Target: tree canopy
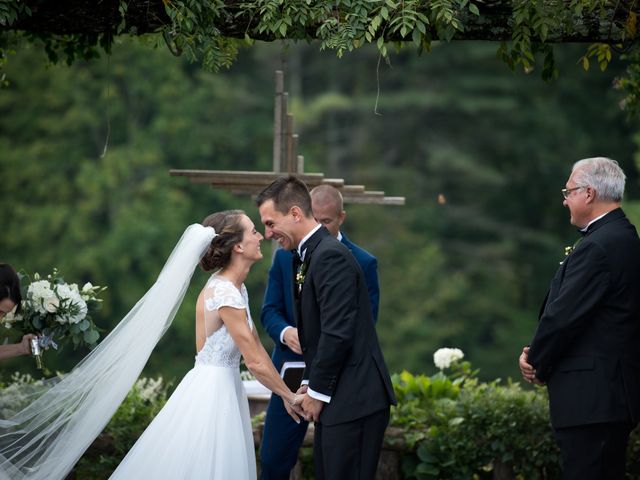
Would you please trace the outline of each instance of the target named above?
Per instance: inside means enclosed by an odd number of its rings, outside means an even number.
[[[71,0],[67,2],[52,2],[41,0],[0,0],[0,30],[7,32],[24,32],[30,39],[42,41],[50,59],[56,61],[63,56],[69,63],[78,58],[94,58],[99,45],[108,51],[118,35],[160,34],[171,51],[202,62],[205,68],[214,70],[232,64],[240,46],[258,40],[319,40],[321,49],[335,50],[338,56],[367,44],[375,44],[382,58],[388,56],[387,45],[392,42],[399,46],[412,45],[420,52],[429,50],[434,41],[469,40],[500,41],[498,55],[512,69],[518,67],[530,72],[539,62],[543,78],[550,79],[558,75],[552,44],[560,42],[586,42],[590,44],[579,58],[586,70],[594,61],[603,71],[615,54],[623,54],[629,65],[628,73],[617,82],[617,86],[628,91],[623,105],[634,113],[637,108],[640,71],[638,67],[637,22],[640,5],[636,1],[578,0],[303,0],[107,0],[97,3],[91,0]]]
[[[435,44],[427,62],[408,48],[394,55],[392,68],[380,66],[378,115],[374,113],[377,88],[376,67],[380,52],[371,44],[350,54],[349,68],[331,52],[318,52],[318,44],[295,43],[286,52],[286,84],[300,137],[299,152],[305,156],[305,169],[406,196],[406,207],[347,205],[346,235],[378,258],[381,292],[380,316],[376,328],[391,370],[434,371],[432,353],[441,346],[460,347],[485,378],[517,376],[517,355],[534,330],[538,308],[566,245],[574,244],[578,233],[570,226],[560,193],[574,160],[604,154],[620,161],[628,177],[624,209],[638,225],[638,173],[634,160],[636,128],[616,106],[616,92],[606,89],[625,68],[616,57],[605,72],[584,72],[574,66],[580,45],[560,45],[555,56],[564,74],[551,84],[497,67],[494,44],[479,41]],[[150,287],[186,225],[201,221],[208,213],[229,208],[244,208],[258,226],[257,210],[251,200],[168,175],[169,168],[268,170],[272,164],[273,71],[282,67],[283,52],[279,44],[260,42],[242,51],[232,69],[210,74],[184,58],[123,38],[114,44],[112,54],[93,61],[45,68],[43,51],[21,46],[6,67],[11,84],[0,92],[0,169],[3,178],[0,259],[28,272],[46,273],[56,266],[68,281],[108,286],[96,323],[108,332]],[[150,359],[148,372],[178,378],[193,364],[195,299],[207,276],[198,271],[175,321]],[[270,264],[270,244],[263,242],[264,259],[253,267],[247,282],[253,317],[260,330],[259,314]],[[48,351],[44,362],[52,369],[69,370],[86,351],[65,350],[59,355]],[[2,370],[29,363],[25,358],[1,365]]]

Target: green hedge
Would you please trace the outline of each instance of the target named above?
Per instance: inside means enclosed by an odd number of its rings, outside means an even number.
[[[546,388],[523,389],[519,383],[495,381],[487,383],[479,381],[469,362],[461,362],[432,376],[413,375],[405,371],[392,377],[399,405],[393,408],[390,425],[402,428],[401,447],[403,476],[407,479],[481,479],[486,478],[561,479],[560,458],[549,423]],[[149,423],[165,403],[170,386],[157,379],[142,378],[137,382],[102,433],[77,464],[70,477],[85,480],[107,479]],[[27,397],[18,396],[15,392],[25,392],[25,386],[32,385],[36,391],[39,384],[28,376],[15,374],[8,383],[1,384],[0,409],[5,417],[14,409],[22,407]],[[627,478],[640,480],[640,429],[636,429],[631,438],[628,451]],[[307,475],[311,470],[310,449],[305,449],[301,455]],[[263,422],[262,414],[254,419],[254,425]],[[387,444],[395,440],[388,438]]]
[[[440,372],[430,377],[403,372],[392,377],[399,405],[392,410],[391,425],[403,427],[407,448],[403,463],[403,472],[406,479],[472,479],[495,478],[538,479],[561,479],[561,460],[549,422],[546,388],[522,389],[519,383],[494,381],[488,383],[480,382],[468,362],[453,364],[448,373]],[[631,438],[628,451],[627,479],[640,479],[640,429],[636,429]]]

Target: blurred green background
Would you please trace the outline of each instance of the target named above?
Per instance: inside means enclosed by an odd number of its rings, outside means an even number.
[[[377,50],[365,47],[340,59],[312,44],[259,43],[243,52],[230,70],[213,74],[170,54],[165,48],[119,38],[111,56],[70,66],[49,66],[42,51],[26,44],[10,57],[5,69],[10,85],[0,91],[0,259],[25,272],[46,274],[56,266],[67,281],[109,286],[96,322],[107,334],[153,283],[185,226],[221,209],[244,208],[257,225],[260,221],[251,199],[169,176],[169,168],[251,170],[271,170],[275,69],[284,69],[306,172],[319,172],[406,199],[405,207],[349,205],[344,232],[378,258],[381,289],[380,317],[377,328],[390,370],[433,373],[433,351],[444,346],[461,348],[484,379],[518,377],[517,357],[535,329],[539,306],[566,247],[578,239],[559,194],[576,159],[601,155],[619,160],[628,177],[625,211],[639,225],[638,121],[626,119],[618,107],[619,95],[611,86],[624,67],[614,61],[605,72],[584,72],[576,62],[586,47],[566,44],[556,49],[561,78],[547,85],[538,74],[511,73],[496,57],[497,44],[477,42],[436,43],[431,53],[420,56],[411,51],[391,54],[391,63],[378,65]],[[144,373],[178,379],[194,364],[194,301],[207,276],[198,270],[175,321],[150,358]],[[258,321],[273,246],[264,242],[265,260],[255,265],[247,282],[254,320]],[[46,353],[49,369],[68,371],[87,351],[67,349],[59,355]],[[31,359],[23,357],[1,363],[3,377],[16,369],[34,372]],[[273,345],[258,325],[268,350]]]

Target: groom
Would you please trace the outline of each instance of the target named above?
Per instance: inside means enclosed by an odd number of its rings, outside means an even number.
[[[301,393],[305,393],[302,405],[306,419],[315,421],[314,454],[315,473],[318,479],[374,479],[384,433],[389,420],[389,406],[395,403],[395,396],[374,328],[370,301],[363,273],[351,252],[313,218],[310,195],[305,184],[295,177],[280,177],[263,190],[256,199],[265,229],[265,238],[276,240],[283,249],[294,250],[300,260],[292,266],[295,311],[302,352],[306,365]]]

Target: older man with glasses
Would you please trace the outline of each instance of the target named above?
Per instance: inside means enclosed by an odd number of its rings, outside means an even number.
[[[571,223],[579,229],[583,237],[562,263],[554,277],[540,314],[538,326],[529,347],[525,347],[518,360],[524,380],[548,387],[551,422],[563,457],[564,480],[622,480],[625,475],[625,454],[630,432],[640,420],[640,361],[637,354],[640,343],[640,241],[636,229],[628,220],[620,207],[625,185],[625,174],[614,160],[598,157],[581,160],[576,163],[562,193],[564,198],[563,205],[569,209]]]

